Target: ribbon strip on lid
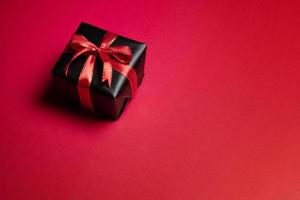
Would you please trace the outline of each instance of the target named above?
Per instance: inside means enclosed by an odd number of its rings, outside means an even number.
[[[69,44],[70,48],[76,51],[76,52],[68,63],[65,68],[65,75],[67,76],[69,69],[70,65],[75,59],[81,55],[88,55],[79,77],[77,88],[81,104],[86,108],[93,110],[93,106],[90,94],[90,90],[89,88],[92,81],[93,74],[96,61],[96,57],[100,58],[103,62],[103,70],[101,82],[106,84],[110,89],[111,85],[113,68],[115,70],[127,78],[129,82],[131,90],[131,97],[133,97],[136,91],[137,87],[137,76],[135,70],[128,65],[131,60],[132,56],[131,49],[127,46],[117,46],[111,47],[110,45],[116,40],[118,36],[112,33],[108,32],[104,35],[99,47],[94,44],[82,35],[78,34],[74,34]]]

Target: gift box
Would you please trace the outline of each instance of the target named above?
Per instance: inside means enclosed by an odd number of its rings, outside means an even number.
[[[86,109],[100,115],[113,119],[117,119],[120,115],[130,99],[134,97],[138,88],[142,82],[144,74],[144,67],[146,51],[146,44],[112,33],[86,23],[81,23],[52,70],[57,93],[64,95],[64,100],[76,102]]]

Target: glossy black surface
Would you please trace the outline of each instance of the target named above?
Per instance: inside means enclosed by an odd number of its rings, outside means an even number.
[[[124,76],[113,70],[113,75],[111,88],[106,87],[105,85],[101,84],[102,68],[102,61],[97,57],[96,67],[95,65],[93,79],[90,87],[93,104],[95,111],[115,119],[118,117],[128,101],[131,97],[129,82]],[[71,59],[75,52],[71,51],[66,48],[66,51],[62,54],[54,67],[52,73],[55,77],[55,81],[57,84],[57,89],[65,96],[76,101],[79,101],[77,91],[77,86],[78,78],[85,62],[87,56],[83,55],[73,61],[70,66],[68,75],[66,78],[64,71],[65,66]],[[138,85],[141,84],[144,74],[144,66],[146,50],[146,44],[139,42],[120,36],[110,45],[113,46],[127,45],[131,48],[133,56],[129,65],[136,71],[138,79]],[[106,31],[86,23],[81,23],[75,33],[83,35],[90,41],[99,46],[100,43]]]

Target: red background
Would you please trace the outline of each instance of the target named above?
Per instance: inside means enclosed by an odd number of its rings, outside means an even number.
[[[0,199],[151,199],[252,199],[277,200],[300,199],[300,96],[299,92],[300,80],[300,5],[299,1],[189,1],[184,0],[148,1],[56,1],[41,1],[1,0],[1,40],[0,53],[1,67],[0,162]],[[51,77],[50,73],[52,68],[69,39],[82,20],[103,28],[148,43],[145,79],[135,98],[129,105],[119,120],[115,122],[94,119],[43,101],[43,96]]]

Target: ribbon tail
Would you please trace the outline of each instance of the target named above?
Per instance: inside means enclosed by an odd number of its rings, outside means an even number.
[[[100,56],[103,62],[103,69],[101,82],[105,84],[106,84],[106,86],[110,88],[111,87],[112,77],[113,70],[112,65],[110,61],[110,59],[108,55],[104,52],[100,52]]]
[[[86,108],[90,110],[93,110],[93,106],[90,94],[90,85],[92,81],[94,68],[95,61],[96,59],[94,55],[90,55],[87,59],[84,65],[80,75],[79,78],[77,88],[81,104]]]
[[[103,65],[102,81],[102,83],[107,84],[107,85],[110,89],[111,85],[112,79],[112,66],[110,62],[104,62]]]

